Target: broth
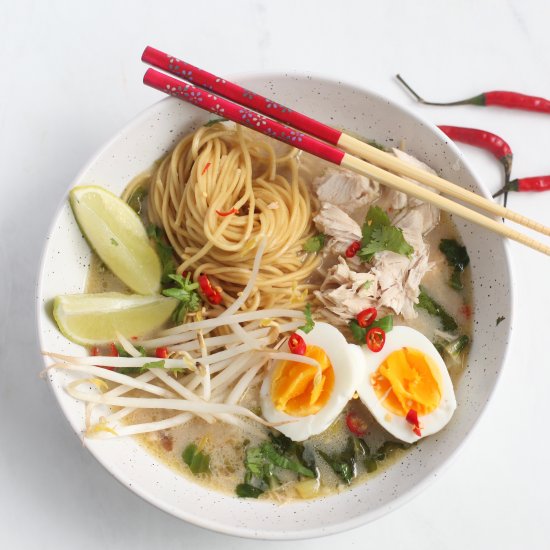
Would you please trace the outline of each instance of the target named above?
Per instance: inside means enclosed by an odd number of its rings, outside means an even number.
[[[180,474],[215,490],[234,495],[236,485],[242,482],[245,475],[244,459],[247,447],[258,445],[264,439],[254,434],[246,433],[240,428],[220,422],[209,424],[197,417],[182,426],[165,431],[136,436],[141,444],[156,458]],[[448,282],[451,271],[444,256],[438,249],[439,241],[443,238],[458,239],[458,232],[447,214],[441,213],[440,224],[425,237],[430,247],[430,260],[435,266],[422,280],[432,296],[459,322],[462,334],[471,337],[472,325],[464,305],[471,306],[472,288],[469,267],[463,274],[464,288],[460,293],[449,289]],[[319,455],[316,449],[321,449],[329,454],[336,453],[344,448],[349,434],[345,422],[345,413],[351,409],[359,409],[367,420],[369,429],[365,439],[371,450],[375,450],[384,442],[393,439],[374,419],[358,398],[352,400],[329,428],[322,433],[309,438],[304,445],[308,452],[314,453],[316,465],[321,472],[322,487],[314,496],[322,495],[343,490],[347,487]],[[85,292],[130,291],[93,255]],[[202,450],[210,455],[212,474],[194,476],[182,459],[182,452],[189,443],[198,443]],[[433,340],[439,321],[420,309],[416,319],[406,321],[399,316],[394,316],[396,325],[405,324],[424,334],[428,339]],[[364,464],[358,463],[357,477],[354,484],[381,473],[410,450],[395,450],[392,456],[380,463],[375,473],[366,473]],[[296,478],[284,471],[279,476],[282,484],[279,488],[266,494],[275,499],[282,500],[298,496],[293,485],[286,482]],[[170,417],[173,413],[160,410],[138,410],[127,417],[127,423],[155,421]],[[240,403],[253,410],[260,410],[259,395],[261,381],[248,389]],[[321,172],[327,164],[317,160],[312,164],[306,155],[302,155],[302,166],[310,179]],[[463,368],[454,366],[449,368],[453,384],[458,384]],[[422,446],[422,440],[415,445]]]

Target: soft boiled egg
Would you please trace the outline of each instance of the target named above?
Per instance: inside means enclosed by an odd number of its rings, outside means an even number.
[[[334,326],[317,321],[312,331],[307,334],[300,331],[296,332],[304,339],[306,346],[305,355],[317,361],[320,366],[320,377],[318,367],[291,360],[275,361],[263,382],[260,393],[262,413],[266,420],[277,425],[278,430],[294,441],[302,441],[327,429],[338,416],[353,395],[362,377],[364,359],[362,349],[358,346],[348,344],[343,335]]]
[[[423,437],[441,430],[450,420],[456,407],[456,401],[452,383],[446,365],[432,343],[421,333],[409,327],[397,326],[387,333],[385,345],[380,352],[375,353],[363,346],[365,371],[357,390],[360,398],[379,424],[395,437],[405,442],[412,443]],[[413,420],[417,418],[419,424],[415,427]]]

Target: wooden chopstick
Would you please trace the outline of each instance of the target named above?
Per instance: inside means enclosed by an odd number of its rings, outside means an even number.
[[[443,193],[468,203],[490,214],[507,219],[546,235],[550,236],[550,228],[504,207],[499,204],[395,157],[341,131],[324,124],[301,113],[292,110],[274,101],[201,69],[175,57],[147,45],[142,55],[142,60],[153,66],[254,110],[336,146],[373,164],[409,177]]]
[[[153,69],[148,69],[144,76],[144,83],[163,92],[195,105],[203,109],[305,151],[325,160],[352,170],[423,201],[429,202],[442,209],[470,221],[546,254],[550,256],[550,247],[514,230],[507,226],[440,195],[404,179],[398,175],[394,174],[354,156],[300,131],[249,109],[245,106],[219,96],[207,89],[200,88],[189,82],[182,81]]]

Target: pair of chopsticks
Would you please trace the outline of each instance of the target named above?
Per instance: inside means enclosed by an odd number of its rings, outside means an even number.
[[[245,126],[335,164],[354,171],[437,207],[550,256],[550,247],[489,217],[402,178],[407,176],[440,192],[478,208],[489,214],[510,220],[550,237],[550,228],[530,219],[435,175],[407,163],[362,141],[231,82],[209,73],[175,57],[148,46],[141,57],[143,62],[179,77],[177,79],[154,69],[147,69],[143,81],[147,85],[232,121]]]

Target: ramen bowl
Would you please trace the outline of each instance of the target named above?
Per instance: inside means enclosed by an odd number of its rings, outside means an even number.
[[[480,418],[495,387],[504,361],[509,337],[512,306],[510,261],[506,243],[498,236],[455,217],[454,221],[470,256],[474,297],[474,333],[468,364],[455,390],[458,406],[453,419],[444,430],[428,438],[380,474],[335,495],[281,505],[267,500],[242,499],[210,490],[177,473],[153,457],[133,438],[85,439],[86,446],[102,465],[127,487],[157,507],[186,521],[215,531],[244,537],[268,539],[298,539],[332,534],[362,525],[389,512],[410,499],[430,483],[461,447]],[[268,75],[241,79],[240,83],[279,102],[296,107],[312,117],[390,146],[405,142],[407,151],[430,165],[443,177],[484,196],[489,196],[459,151],[438,129],[407,110],[371,92],[338,82],[304,76]],[[180,137],[206,120],[208,116],[199,109],[171,97],[153,105],[122,130],[94,156],[75,179],[71,185],[100,185],[119,195],[131,179],[172,148]],[[83,354],[82,348],[66,340],[60,333],[50,314],[51,301],[56,295],[84,292],[91,253],[79,230],[65,196],[51,228],[44,251],[37,302],[38,326],[42,349],[72,355]],[[63,388],[69,379],[65,372],[50,371],[48,378],[63,412],[80,437],[85,423],[84,405],[70,397]],[[495,320],[499,317],[506,319],[497,326]]]

